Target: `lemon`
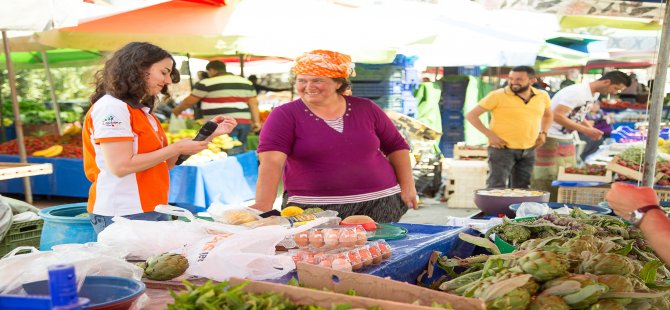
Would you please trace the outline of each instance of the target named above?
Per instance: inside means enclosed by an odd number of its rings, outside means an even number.
[[[303,209],[299,208],[301,207],[293,206],[288,206],[281,211],[281,215],[282,217],[286,217],[295,216],[303,213]]]
[[[661,146],[665,144],[665,140],[661,138],[659,138],[658,141],[658,146]]]

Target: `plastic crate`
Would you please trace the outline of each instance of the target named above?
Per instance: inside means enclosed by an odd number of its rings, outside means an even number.
[[[443,179],[445,179],[445,198],[448,198],[447,205],[450,208],[478,208],[474,203],[474,192],[479,189],[486,188],[486,182],[488,171],[488,163],[484,161],[452,160],[447,159],[442,162]]]
[[[386,96],[395,94],[400,95],[404,89],[401,80],[384,80],[386,81],[363,82],[352,82],[352,93],[354,96],[365,97],[369,98]]]
[[[42,229],[44,223],[42,219],[38,219],[38,220],[22,222],[14,222],[5,236],[0,242],[0,258],[17,247],[22,246],[32,246],[39,249]]]
[[[351,78],[352,83],[363,81],[371,81],[388,80],[393,79],[402,80],[403,76],[403,67],[397,66],[387,65],[359,64],[357,63],[355,68],[356,76]]]
[[[591,187],[568,187],[562,186],[558,188],[558,193],[557,202],[566,203],[574,203],[592,205],[598,205],[598,203],[605,201],[605,195],[610,189],[610,185],[605,186]],[[654,189],[660,200],[665,201],[670,200],[670,190],[666,189],[658,189]]]

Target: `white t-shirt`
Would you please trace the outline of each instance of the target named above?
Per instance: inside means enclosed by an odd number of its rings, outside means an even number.
[[[565,106],[571,108],[571,111],[565,116],[576,123],[582,122],[594,103],[598,101],[599,93],[592,94],[588,83],[583,84],[576,84],[568,86],[562,89],[553,96],[551,105],[552,111],[559,105]],[[572,132],[573,130],[568,129],[557,123],[553,122],[548,132],[548,136],[557,139],[570,139],[573,137]]]

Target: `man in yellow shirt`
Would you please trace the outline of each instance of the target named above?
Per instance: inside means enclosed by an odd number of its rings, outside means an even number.
[[[478,106],[469,111],[465,117],[475,128],[487,136],[489,143],[489,174],[486,185],[490,188],[525,188],[529,187],[535,159],[535,147],[542,145],[545,141],[547,131],[552,123],[551,101],[548,94],[531,86],[536,80],[534,69],[527,66],[517,66],[510,71],[507,86],[491,92],[479,102]],[[491,112],[491,120],[488,129],[478,117],[485,112]]]

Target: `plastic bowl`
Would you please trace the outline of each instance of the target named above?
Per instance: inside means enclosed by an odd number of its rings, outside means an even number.
[[[613,211],[606,206],[600,206],[600,204],[597,206],[587,205],[583,204],[565,203],[552,202],[543,203],[553,209],[558,209],[566,206],[571,209],[575,208],[579,208],[586,211],[595,211],[591,213],[600,214],[609,214]],[[513,204],[508,207],[516,213],[517,209],[519,208],[521,204]]]
[[[89,298],[90,302],[84,309],[108,310],[125,310],[130,308],[135,300],[145,291],[145,285],[143,282],[128,278],[108,276],[87,276],[79,292],[79,297]],[[22,284],[24,289],[29,295],[39,295],[50,296],[48,280],[44,280]]]
[[[537,191],[542,193],[541,195],[533,196],[525,196],[519,197],[503,196],[483,195],[478,192],[488,190],[494,190],[494,188],[487,188],[485,189],[479,189],[474,191],[474,201],[476,206],[486,214],[496,216],[503,214],[511,218],[515,217],[515,212],[509,209],[509,206],[513,204],[518,204],[524,202],[548,202],[550,197],[549,192],[543,191]]]

